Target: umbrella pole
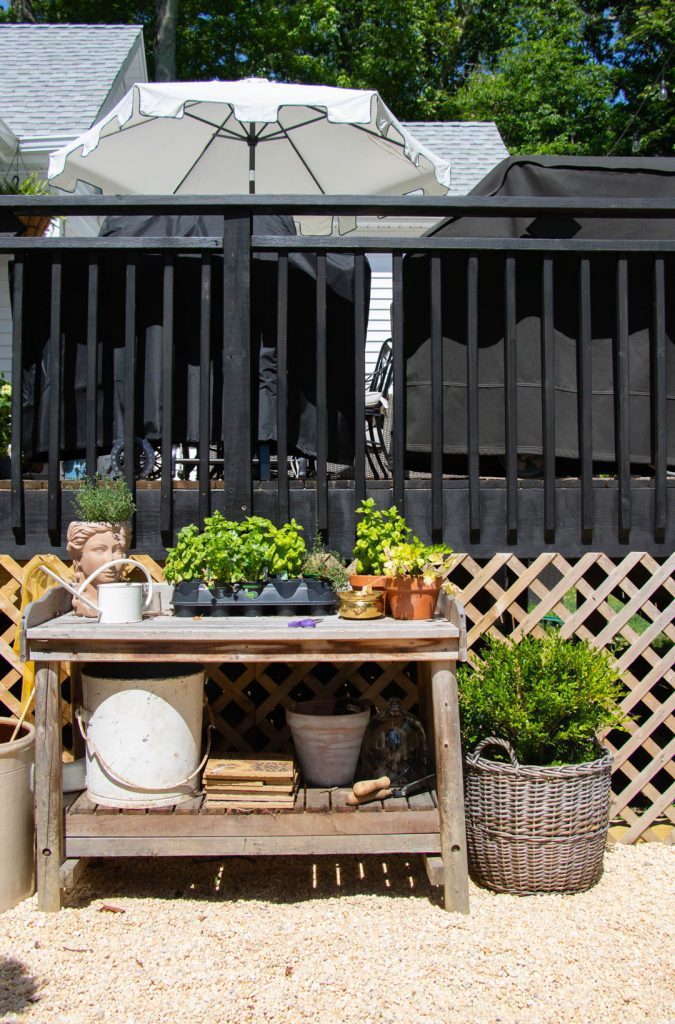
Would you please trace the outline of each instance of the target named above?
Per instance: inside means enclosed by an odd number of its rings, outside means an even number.
[[[255,194],[256,190],[255,185],[255,153],[256,147],[255,126],[255,122],[250,123],[247,141],[249,149],[249,194]]]

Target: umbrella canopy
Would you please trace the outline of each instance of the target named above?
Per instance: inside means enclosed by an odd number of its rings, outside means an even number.
[[[446,194],[450,181],[450,166],[426,149],[397,121],[376,92],[321,86],[279,83],[254,78],[231,82],[221,81],[136,84],[110,113],[76,140],[50,155],[49,182],[71,192],[80,180],[100,188],[104,193],[167,194],[233,194],[254,192],[269,194],[385,194],[400,195],[418,191],[430,194]]]

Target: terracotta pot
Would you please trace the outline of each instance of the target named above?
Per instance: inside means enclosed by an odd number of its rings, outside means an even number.
[[[349,583],[353,590],[359,590],[369,585],[373,590],[386,590],[387,586],[387,577],[383,575],[351,574],[349,577]]]
[[[433,618],[441,586],[440,578],[431,584],[425,584],[422,579],[411,577],[388,577],[387,603],[390,614],[395,618],[401,620],[425,620]]]

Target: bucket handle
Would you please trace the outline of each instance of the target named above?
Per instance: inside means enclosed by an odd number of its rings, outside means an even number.
[[[114,781],[132,789],[139,789],[138,784],[126,778],[115,771],[102,756],[93,739],[88,735],[84,720],[83,710],[88,715],[85,709],[79,708],[75,711],[75,716],[82,735],[87,746],[87,751],[98,760],[105,773]],[[162,792],[177,789],[189,782],[202,771],[208,760],[210,752],[212,739],[212,733],[214,729],[213,714],[208,704],[206,704],[210,714],[211,720],[207,727],[208,733],[206,751],[198,767],[189,775],[180,781],[159,787],[141,787],[152,792]]]
[[[508,741],[501,738],[493,737],[487,737],[480,742],[473,752],[467,755],[467,762],[473,765],[477,765],[478,761],[481,757],[483,750],[490,746],[497,746],[507,753],[512,767],[518,771],[520,768],[520,764],[511,745]]]
[[[126,557],[108,561],[95,570],[77,587],[60,577],[50,569],[42,564],[37,567],[52,578],[96,613],[100,614],[99,607],[82,593],[99,573],[113,565],[124,564],[130,564],[142,570],[146,577],[148,586],[148,592],[144,604],[145,609],[149,608],[153,592],[153,581],[145,565],[132,558]]]

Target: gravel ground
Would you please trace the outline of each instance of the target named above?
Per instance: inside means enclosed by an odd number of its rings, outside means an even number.
[[[429,886],[420,858],[377,857],[199,860],[100,861],[90,866],[59,916],[38,913],[35,897],[0,916],[0,1022],[160,1024],[263,1024],[324,1024],[516,1024],[674,1023],[675,850],[654,843],[630,847],[608,849],[603,879],[592,891],[574,896],[511,897],[471,887],[471,916],[448,914],[441,909],[440,891]]]

